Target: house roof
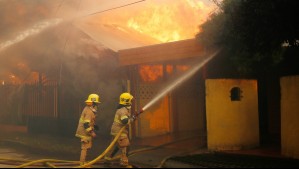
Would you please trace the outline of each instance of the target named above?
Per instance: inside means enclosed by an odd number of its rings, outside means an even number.
[[[78,17],[75,22],[71,22],[92,38],[107,48],[111,49],[116,52],[126,49],[136,48],[181,40],[185,39],[194,38],[195,31],[198,31],[198,27],[208,16],[208,15],[213,8],[213,3],[206,0],[201,0],[202,3],[187,3],[190,1],[184,0],[164,0],[163,2],[159,0],[152,0],[148,1],[140,0],[104,0],[99,3],[97,0],[92,0],[93,4],[88,2],[88,8],[85,2],[80,9],[80,14],[84,17]]]
[[[102,44],[106,47],[116,52],[120,50],[139,47],[155,44],[157,44],[162,43],[150,37],[133,30],[125,29],[125,28],[121,26],[116,24],[88,22],[87,18],[84,22],[79,22],[75,23],[76,27],[83,31],[84,32],[93,39],[98,42]]]
[[[189,40],[184,40],[180,41],[172,42],[161,44],[142,47],[121,50],[118,52],[119,56],[119,62],[121,66],[134,65],[138,64],[151,63],[152,63],[175,60],[204,56],[206,52],[205,51],[202,45],[197,42],[196,39],[187,39]]]

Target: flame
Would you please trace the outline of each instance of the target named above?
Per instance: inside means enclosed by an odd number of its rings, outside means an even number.
[[[139,70],[139,74],[141,78],[143,81],[144,82],[157,82],[162,76],[163,78],[163,66],[161,65],[144,65],[140,66]]]
[[[30,72],[26,78],[25,79],[21,76],[16,76],[18,75],[9,72],[9,74],[8,72],[5,79],[7,80],[2,80],[2,85],[10,84],[17,85],[26,84],[30,84],[38,81],[39,77],[39,73],[37,72]]]
[[[143,65],[139,66],[139,74],[143,82],[157,82],[161,79],[162,79],[164,75],[163,70],[163,65],[161,64],[157,65]],[[188,70],[191,67],[187,65],[176,65],[174,69],[174,66],[172,65],[166,65],[166,73],[169,75],[173,74],[174,70],[175,69],[179,72],[183,72]]]
[[[126,26],[139,32],[150,36],[162,42],[169,42],[181,40],[186,39],[194,38],[195,34],[199,32],[198,26],[206,21],[208,17],[210,12],[213,10],[212,6],[209,6],[201,1],[197,0],[186,0],[174,1],[172,0],[162,4],[158,0],[154,3],[148,5],[145,10],[139,12],[132,17],[129,18]]]
[[[30,84],[38,81],[39,79],[39,73],[37,72],[32,71],[28,66],[28,65],[22,62],[20,62],[15,65],[13,65],[13,72],[9,72],[9,71],[2,72],[1,77],[2,85],[6,85],[10,84],[15,85],[26,84]]]
[[[10,73],[9,75],[8,73],[8,78],[10,83],[13,84],[21,84],[21,79],[19,77],[12,73]]]
[[[178,71],[182,72],[186,71],[190,69],[190,66],[188,65],[177,65],[176,68]]]
[[[104,13],[93,19],[94,22],[109,25],[118,25],[118,29],[123,30],[129,30],[137,32],[145,37],[149,37],[157,41],[162,43],[194,38],[196,34],[200,31],[199,26],[207,20],[211,12],[215,9],[215,5],[211,2],[207,1],[203,2],[203,0],[152,0],[150,1],[146,1],[137,5],[132,6],[112,11],[113,12]]]

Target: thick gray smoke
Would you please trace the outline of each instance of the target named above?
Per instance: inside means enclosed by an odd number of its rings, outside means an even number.
[[[48,79],[53,80],[64,86],[64,90],[69,93],[75,98],[84,102],[90,93],[96,93],[100,94],[102,104],[99,108],[103,111],[99,116],[99,120],[104,119],[112,119],[122,87],[121,76],[116,53],[95,41],[74,26],[72,22],[80,10],[80,3],[84,2],[74,0],[70,1],[54,0],[0,0],[0,82],[9,82],[9,76],[12,74],[18,78],[21,82],[25,82],[31,72],[36,72],[40,73]],[[22,83],[18,86],[18,90],[14,90],[7,99],[8,105],[13,105],[16,100],[21,101],[22,95]],[[8,109],[0,108],[0,113],[6,113]],[[104,126],[110,125],[110,121],[104,121]]]

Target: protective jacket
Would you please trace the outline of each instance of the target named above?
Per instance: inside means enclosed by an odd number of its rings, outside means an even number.
[[[96,110],[91,106],[86,106],[83,110],[79,121],[76,133],[76,137],[82,138],[80,139],[83,140],[91,140],[92,138],[90,133],[93,131],[94,131],[95,121],[96,114],[95,116]]]
[[[130,122],[130,118],[131,114],[129,110],[125,107],[121,107],[123,108],[118,109],[116,112],[114,119],[114,121],[111,128],[111,135],[115,136],[115,135],[119,134],[118,133],[121,129],[121,128]],[[128,136],[128,128],[124,130],[123,131],[121,135],[122,136]]]

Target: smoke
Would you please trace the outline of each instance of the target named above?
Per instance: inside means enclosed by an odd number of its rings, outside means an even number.
[[[49,76],[57,75],[57,71],[67,72],[71,75],[81,75],[81,79],[85,77],[92,77],[99,68],[98,63],[95,64],[87,62],[109,62],[109,64],[103,64],[104,68],[99,72],[111,71],[108,67],[112,62],[108,60],[116,57],[116,53],[111,51],[100,44],[94,41],[73,26],[71,19],[78,17],[80,9],[87,8],[88,3],[77,0],[72,1],[52,0],[51,1],[45,0],[21,0],[2,0],[0,3],[0,26],[1,30],[0,35],[0,65],[1,75],[14,70],[17,64],[22,63],[26,64],[33,71],[44,73]],[[94,84],[99,78],[91,78]],[[85,72],[89,72],[87,76],[82,76]],[[90,1],[92,5],[96,1]],[[117,66],[114,62],[112,67]],[[65,22],[61,23],[62,19]],[[91,67],[92,70],[87,70]]]
[[[29,29],[22,32],[15,38],[11,40],[9,40],[1,44],[0,45],[0,53],[2,49],[3,50],[4,50],[9,47],[26,39],[28,37],[37,34],[43,30],[51,26],[56,25],[62,21],[60,19],[56,19],[51,21],[46,21],[35,24],[34,26]]]
[[[10,105],[14,105],[16,100],[21,100],[23,94],[22,85],[30,81],[32,73],[36,72],[41,74],[49,81],[53,80],[64,86],[64,91],[83,103],[90,93],[97,93],[101,96],[101,101],[99,118],[104,126],[109,126],[111,122],[106,119],[113,119],[114,113],[118,100],[119,95],[122,91],[122,82],[123,76],[120,70],[117,59],[117,53],[107,48],[102,44],[92,39],[83,32],[74,26],[77,21],[86,19],[86,16],[95,12],[102,11],[134,2],[137,0],[106,0],[104,1],[92,0],[0,0],[0,82],[5,85],[14,82],[20,85],[17,90],[12,90],[11,96],[7,97]],[[140,17],[132,18],[132,22],[141,24],[149,18],[141,11],[145,8],[138,9],[143,3],[134,6],[134,10],[127,10],[132,8],[126,8],[119,10],[115,10],[114,17],[104,17],[113,14],[110,12],[95,18],[101,21],[119,21],[123,18],[127,18],[124,22],[121,22],[117,25],[127,25],[128,20],[137,9]],[[150,28],[152,23],[156,24],[158,29],[154,29],[147,32],[143,30],[145,33],[160,32],[160,30],[167,30],[168,25],[164,25],[164,23],[176,23],[173,22],[177,15],[171,15],[170,22],[154,22],[155,18],[151,17],[153,21],[144,26]],[[184,5],[183,13],[181,13],[180,20],[186,22],[180,22],[174,25],[174,27],[190,22],[184,19],[191,13],[185,6],[186,4],[181,1],[181,3],[173,3]],[[168,8],[166,4],[159,8],[148,8],[158,11],[165,9],[167,15]],[[149,16],[155,16],[155,12],[149,14]],[[2,112],[7,110],[0,109],[0,113]],[[173,2],[168,0],[168,4]]]
[[[17,83],[19,85],[16,90],[10,90],[10,94],[5,101],[10,105],[15,105],[17,100],[19,104],[23,96],[22,86],[30,80],[32,73],[37,72],[41,74],[49,81],[56,81],[63,86],[63,91],[83,104],[87,97],[91,93],[96,93],[100,95],[102,103],[100,107],[104,112],[100,115],[100,119],[112,119],[118,97],[122,88],[121,77],[117,60],[117,54],[89,37],[83,32],[77,29],[73,24],[74,19],[78,17],[80,9],[80,1],[44,0],[1,0],[0,4],[0,79],[1,85],[5,85]],[[0,114],[11,110],[0,108]],[[82,0],[81,5],[85,3]]]

